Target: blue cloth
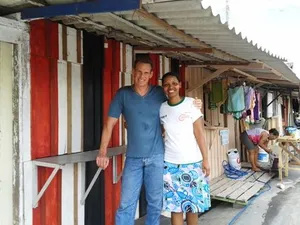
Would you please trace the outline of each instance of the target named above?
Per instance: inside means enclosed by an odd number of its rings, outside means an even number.
[[[245,109],[246,105],[245,104],[245,99],[244,90],[243,86],[239,86],[237,87],[228,89],[228,102],[227,109],[229,113],[233,113],[233,117],[236,119],[240,119],[242,117],[242,113]]]
[[[174,212],[195,213],[204,212],[211,207],[210,192],[210,188],[208,180],[205,176],[202,171],[202,162],[199,162],[187,164],[176,164],[165,162],[164,165],[164,173],[163,178],[164,182],[163,195],[163,210],[170,212]]]
[[[164,154],[159,155],[155,155],[148,158],[126,158],[122,179],[121,198],[120,205],[116,213],[116,225],[134,225],[135,214],[142,184],[144,182],[146,192],[147,206],[147,215],[145,225],[160,225],[160,216],[162,207],[163,193],[163,186]]]
[[[148,93],[144,96],[141,96],[135,92],[132,86],[127,86],[119,89],[110,106],[109,115],[110,117],[119,118],[121,114],[123,114],[127,123],[127,151],[126,153],[127,157],[149,157],[156,154],[164,154],[164,146],[161,129],[159,114],[160,107],[163,102],[167,100],[167,98],[161,86],[150,86]]]

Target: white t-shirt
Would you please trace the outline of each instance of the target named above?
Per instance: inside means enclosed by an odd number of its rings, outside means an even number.
[[[176,164],[185,164],[197,162],[202,160],[202,155],[199,148],[194,135],[193,124],[197,119],[203,116],[200,110],[195,107],[193,103],[194,99],[189,97],[185,97],[181,102],[177,104],[172,106],[165,102],[161,105],[160,112],[160,117],[161,123],[164,127],[165,131],[165,161]]]

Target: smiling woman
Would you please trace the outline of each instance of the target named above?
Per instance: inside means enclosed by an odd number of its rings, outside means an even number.
[[[194,99],[188,97],[180,96],[179,92],[181,87],[181,83],[178,75],[172,72],[168,72],[162,78],[162,83],[165,93],[168,97],[168,101],[164,102],[160,109],[160,113],[161,123],[165,131],[165,157],[164,174],[163,178],[164,182],[164,187],[163,210],[171,213],[171,220],[173,225],[178,224],[183,224],[183,213],[187,213],[187,225],[197,224],[198,217],[198,213],[208,210],[210,206],[210,192],[207,178],[210,174],[210,170],[208,160],[208,153],[205,141],[205,132],[203,128],[203,113],[193,105]]]

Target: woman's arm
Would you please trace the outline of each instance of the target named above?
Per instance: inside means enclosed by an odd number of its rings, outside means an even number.
[[[203,158],[202,167],[203,171],[207,177],[208,176],[210,175],[210,169],[208,161],[208,152],[207,147],[204,136],[204,123],[202,118],[198,118],[193,124],[194,133],[196,140],[201,152]]]
[[[271,151],[268,147],[268,142],[269,142],[268,138],[268,134],[264,132],[261,136],[260,140],[258,144],[261,148],[265,150],[266,152],[271,153]]]

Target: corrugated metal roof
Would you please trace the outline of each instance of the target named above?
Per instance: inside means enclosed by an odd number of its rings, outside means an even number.
[[[285,59],[266,50],[259,47],[251,41],[249,41],[240,33],[236,33],[235,29],[229,29],[228,24],[222,23],[219,15],[213,15],[211,7],[204,9],[200,0],[187,0],[177,1],[170,1],[144,4],[143,6],[146,11],[165,21],[174,27],[210,46],[250,62],[258,60],[263,62],[272,67],[292,82],[299,83],[299,80],[291,69],[284,63]],[[198,43],[192,41],[179,38],[169,31],[165,27],[150,20],[137,11],[132,11],[128,12],[121,12],[106,14],[83,15],[88,17],[92,20],[117,29],[122,30],[127,33],[147,39],[144,35],[137,30],[128,28],[124,23],[121,23],[119,17],[121,17],[129,22],[168,39],[173,42],[165,43],[160,40],[150,40],[159,45],[170,45],[174,47],[181,45],[189,47],[199,47]],[[202,57],[203,61],[207,59]]]
[[[242,33],[236,33],[235,29],[229,29],[228,24],[222,23],[219,15],[214,15],[211,8],[204,8],[200,0],[143,0],[143,10],[96,14],[89,14],[77,16],[65,17],[55,19],[62,19],[64,23],[99,33],[104,33],[119,40],[125,40],[129,43],[135,45],[142,45],[172,47],[192,47],[201,48],[210,47],[214,48],[213,54],[185,53],[178,54],[181,59],[187,59],[191,57],[196,60],[205,61],[215,61],[224,62],[228,61],[243,62],[248,62],[261,61],[272,67],[290,81],[298,84],[299,80],[291,69],[284,63],[285,59],[257,46],[257,45],[243,37]],[[78,2],[78,0],[49,0],[48,2],[53,4],[62,3]]]

